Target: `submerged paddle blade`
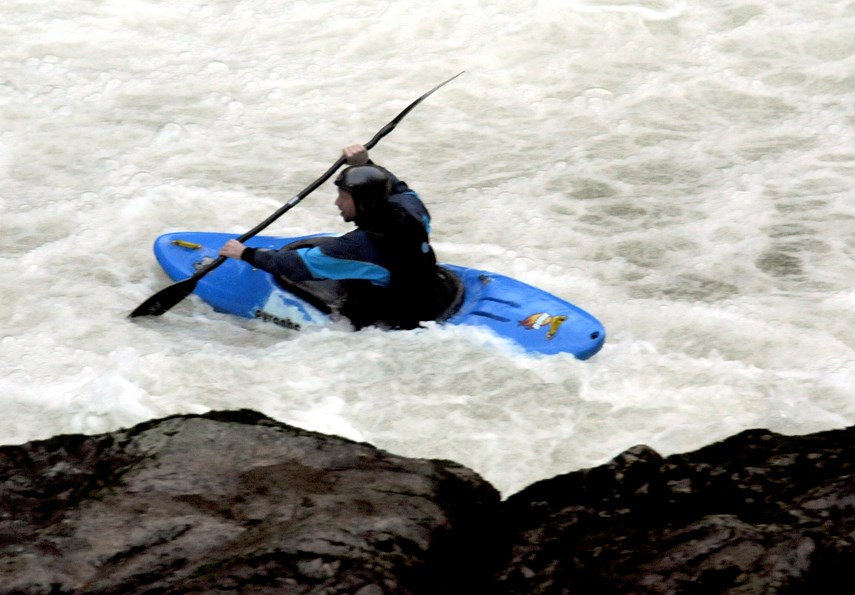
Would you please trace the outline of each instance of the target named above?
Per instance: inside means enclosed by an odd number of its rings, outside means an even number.
[[[193,292],[199,279],[195,277],[190,278],[174,284],[160,291],[149,298],[128,315],[129,319],[142,316],[160,316],[166,312]]]

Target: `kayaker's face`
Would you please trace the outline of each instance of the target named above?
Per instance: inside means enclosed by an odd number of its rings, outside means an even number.
[[[338,196],[335,202],[336,206],[339,208],[341,216],[345,221],[349,222],[354,220],[356,216],[356,206],[351,193],[341,188],[338,188]]]

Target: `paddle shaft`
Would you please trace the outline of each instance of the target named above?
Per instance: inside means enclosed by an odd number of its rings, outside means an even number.
[[[237,240],[242,243],[258,234],[295,206],[332,176],[346,161],[343,157],[338,160],[320,177],[263,221],[250,230],[238,237]],[[197,281],[224,263],[228,259],[223,256],[218,256],[218,258],[192,275],[187,281],[193,279]],[[374,143],[380,139],[375,136]],[[366,149],[370,148],[367,144]]]
[[[128,316],[132,318],[140,316],[159,316],[170,309],[192,292],[200,279],[220,266],[228,259],[224,255],[219,257],[199,270],[190,277],[168,287],[149,298]],[[329,169],[266,219],[236,239],[242,243],[261,232],[328,180],[347,160],[341,156]],[[461,72],[434,87],[413,102],[380,130],[364,146],[368,151],[372,148],[384,137],[393,131],[401,120],[413,109],[426,98],[441,87],[452,81],[464,72]]]

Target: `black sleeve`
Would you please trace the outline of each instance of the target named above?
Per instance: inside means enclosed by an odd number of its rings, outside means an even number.
[[[241,253],[241,260],[245,261],[254,267],[256,267],[255,257],[255,253],[256,249],[248,247]]]
[[[277,251],[265,249],[246,248],[240,258],[254,267],[275,275],[279,275],[294,282],[300,282],[314,278],[299,255],[296,250],[281,250]]]

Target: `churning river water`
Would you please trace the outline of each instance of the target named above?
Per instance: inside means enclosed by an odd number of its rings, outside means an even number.
[[[402,455],[456,460],[475,469],[507,495],[534,481],[604,462],[632,445],[646,443],[663,454],[687,451],[754,426],[794,435],[855,424],[855,0],[461,0],[457,1],[277,0],[3,0],[0,23],[0,444],[14,444],[69,432],[100,433],[169,414],[248,407],[290,424],[365,441]],[[160,318],[127,320],[127,313],[170,282],[155,262],[150,245],[159,234],[176,230],[247,231],[325,171],[348,143],[365,142],[408,103],[441,81],[465,69],[466,73],[430,97],[373,150],[371,155],[417,189],[433,213],[433,243],[440,260],[501,272],[558,294],[596,315],[609,331],[605,348],[589,361],[524,355],[484,332],[433,326],[413,332],[350,331],[337,327],[302,333],[216,313],[192,296]],[[343,231],[329,182],[269,228],[277,236]]]

